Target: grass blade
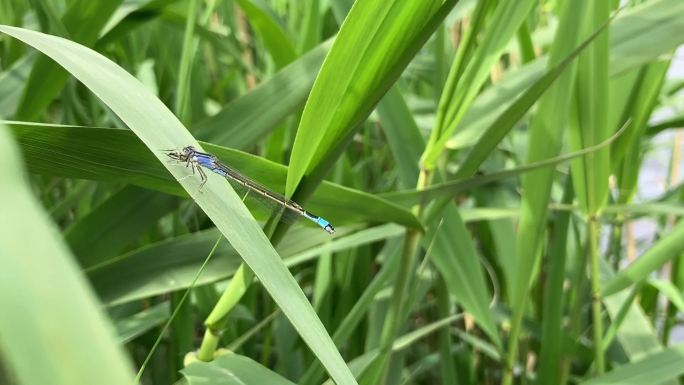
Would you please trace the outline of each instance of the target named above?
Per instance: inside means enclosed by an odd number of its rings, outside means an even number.
[[[684,372],[684,367],[681,362],[684,360],[684,345],[678,345],[650,355],[636,362],[623,365],[604,375],[581,383],[581,385],[604,385],[617,384],[634,385],[646,383],[662,383],[667,380],[674,380]]]
[[[609,296],[618,292],[646,278],[654,271],[668,261],[679,256],[684,250],[684,221],[682,221],[666,236],[660,240],[638,259],[628,267],[618,273],[604,285],[601,294],[604,296]]]
[[[305,296],[260,228],[235,192],[226,186],[225,181],[210,177],[201,194],[198,190],[200,181],[193,179],[184,179],[188,172],[166,165],[168,169],[209,217],[253,270],[296,329],[321,361],[338,384],[355,384],[356,382]],[[154,154],[160,162],[166,163],[166,154],[161,150],[192,145],[201,148],[199,144],[165,106],[134,78],[112,62],[93,51],[67,40],[15,27],[0,26],[0,30],[33,46],[56,61],[82,82],[117,114]]]
[[[32,120],[37,117],[58,94],[68,79],[68,73],[46,57],[40,57],[34,64],[23,92],[22,98],[15,114],[18,119]],[[93,1],[85,0],[78,0],[71,4],[61,21],[69,34],[70,38],[86,46],[92,46],[98,38],[98,34],[92,32],[101,30],[123,0],[97,0]]]
[[[514,290],[511,299],[513,313],[511,331],[509,335],[509,349],[506,359],[506,367],[513,368],[516,356],[521,323],[526,307],[530,285],[537,273],[541,243],[541,235],[545,226],[546,210],[550,197],[553,169],[542,169],[528,174],[522,179],[523,193],[521,200],[521,213],[516,254],[517,269]],[[570,106],[570,101],[567,89],[572,88],[575,72],[573,68],[561,76],[546,94],[541,98],[539,108],[531,123],[528,145],[530,150],[528,154],[528,161],[533,162],[557,156],[560,151],[562,140],[561,129]],[[550,56],[552,65],[563,58],[576,47],[579,40],[579,27],[575,21],[585,18],[585,5],[565,3],[562,8],[561,19],[557,34],[562,37],[552,46]],[[509,385],[513,381],[512,372],[507,371],[502,384]]]
[[[166,193],[186,197],[186,193],[173,181],[172,177],[131,131],[122,129],[103,129],[33,124],[12,124],[12,131],[24,150],[30,170],[36,174],[128,183]],[[327,218],[337,224],[368,222],[395,222],[410,228],[421,229],[422,225],[414,215],[404,208],[373,195],[324,181],[305,208]],[[202,142],[206,150],[216,155],[227,164],[254,180],[274,191],[283,191],[287,172],[286,167],[256,156]],[[184,166],[165,161],[165,165],[182,172]]]
[[[0,272],[0,302],[9,307],[0,319],[0,346],[3,353],[3,361],[20,382],[26,384],[73,384],[77,383],[118,384],[133,384],[132,368],[119,346],[93,294],[84,280],[66,246],[57,236],[58,232],[33,196],[23,175],[17,149],[4,128],[0,126],[0,159],[6,166],[0,172],[3,182],[0,186],[0,210],[3,214],[0,236],[3,257]],[[67,341],[81,341],[77,345]],[[36,353],[39,346],[42,353]]]
[[[382,95],[387,91],[416,52],[453,5],[452,1],[443,2],[435,0],[416,2],[406,2],[395,0],[380,2],[362,0],[355,3],[344,22],[315,82],[302,116],[290,160],[290,166],[286,186],[286,196],[293,196],[305,175],[310,181],[301,194],[307,196],[331,166],[351,138],[358,125],[366,118]]]

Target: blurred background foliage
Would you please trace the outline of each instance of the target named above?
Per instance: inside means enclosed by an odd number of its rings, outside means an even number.
[[[684,371],[682,315],[684,311],[684,233],[681,183],[684,67],[684,3],[680,0],[424,0],[420,1],[324,0],[0,0],[0,207],[0,384],[133,384],[136,371],[142,384],[318,384],[326,382],[371,384],[678,384]],[[331,221],[337,230],[333,237],[307,223],[283,223],[250,198],[244,202],[267,236],[263,234],[229,185],[213,174],[204,193],[190,170],[165,160],[164,150],[192,144],[194,139],[225,163]]]

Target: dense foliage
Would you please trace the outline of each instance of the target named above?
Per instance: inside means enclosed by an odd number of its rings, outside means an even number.
[[[0,384],[277,384],[551,384],[676,383],[684,368],[680,321],[684,308],[684,228],[680,179],[683,80],[677,77],[677,48],[684,43],[684,3],[680,0],[419,0],[183,0],[0,0],[0,337]],[[190,145],[209,153],[252,180],[333,223],[333,236],[305,219],[287,222],[276,204],[259,204],[259,194],[232,184],[205,165],[167,154]],[[205,167],[206,185],[197,167]]]

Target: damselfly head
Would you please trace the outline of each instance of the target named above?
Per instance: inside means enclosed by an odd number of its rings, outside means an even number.
[[[164,150],[170,158],[175,160],[182,161],[186,161],[192,157],[197,151],[193,146],[187,146],[180,150]]]
[[[166,155],[172,159],[179,161],[187,161],[188,157],[185,153],[185,151],[173,150],[164,150],[168,152],[167,153]]]

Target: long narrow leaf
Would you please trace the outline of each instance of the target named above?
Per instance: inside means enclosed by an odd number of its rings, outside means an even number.
[[[222,180],[211,178],[200,193],[198,179],[186,179],[187,171],[170,166],[162,149],[177,148],[189,145],[201,147],[170,111],[141,84],[114,63],[91,50],[67,40],[19,28],[2,26],[0,30],[33,46],[59,63],[85,84],[119,116],[167,168],[211,219],[260,279],[262,283],[335,380],[340,384],[355,384],[356,382],[308,301],[274,249],[237,194]]]
[[[12,130],[24,150],[29,168],[32,172],[43,175],[131,183],[139,186],[174,195],[187,196],[170,175],[131,131],[122,129],[94,129],[79,127],[12,124]],[[371,194],[324,181],[306,208],[338,224],[368,222],[394,222],[413,228],[420,229],[421,225],[415,216],[407,210]],[[253,155],[204,143],[205,148],[248,177],[275,191],[283,191],[287,168]],[[167,160],[165,164],[177,171],[183,170],[184,166]]]
[[[684,250],[684,221],[681,221],[667,236],[660,240],[643,255],[627,268],[621,271],[609,281],[605,285],[602,291],[602,295],[608,296],[618,292],[629,286],[638,282],[644,279],[656,269],[663,265],[667,261],[679,256]]]
[[[65,243],[57,237],[58,232],[36,200],[25,179],[16,147],[4,128],[0,125],[0,159],[5,166],[0,173],[3,181],[0,185],[0,211],[3,217],[0,233],[0,301],[6,310],[0,318],[0,349],[3,353],[3,366],[11,372],[17,381],[24,384],[129,384],[133,384],[132,367],[119,347],[95,297],[77,268],[76,264]]]
[[[390,87],[413,56],[453,5],[453,1],[432,0],[416,2],[408,2],[397,0],[379,2],[368,0],[359,0],[354,5],[344,22],[315,82],[303,113],[291,157],[285,195],[292,196],[305,175],[311,178],[311,185],[304,188],[303,195],[308,195],[332,164],[351,137],[358,125],[368,116],[379,99]]]
[[[581,383],[581,385],[610,385],[614,384],[637,385],[648,383],[662,383],[667,380],[674,380],[684,372],[684,367],[681,362],[684,362],[684,345],[680,344],[657,353],[652,354],[636,362],[623,365],[604,375]]]

